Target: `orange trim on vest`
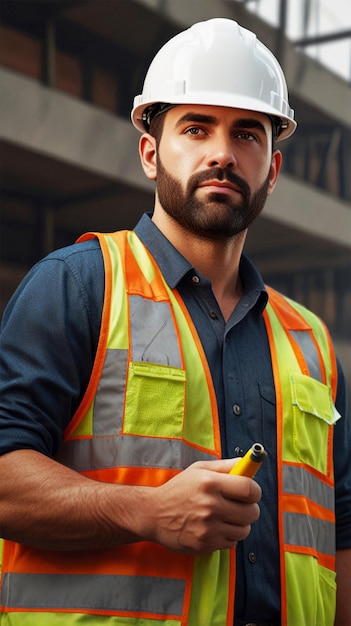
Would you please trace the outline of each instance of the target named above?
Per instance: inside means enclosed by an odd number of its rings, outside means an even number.
[[[12,552],[8,551],[7,566],[6,570],[15,573],[35,573],[56,574],[60,571],[72,574],[88,574],[123,575],[141,575],[150,576],[150,563],[156,566],[161,577],[183,579],[185,571],[193,568],[194,556],[177,553],[172,553],[172,569],[170,573],[169,562],[169,551],[159,544],[148,542],[141,542],[133,544],[128,544],[97,551],[52,551],[48,550],[42,551],[34,551],[21,545],[11,542]],[[140,546],[143,546],[143,554],[146,558],[140,559]],[[43,563],[42,554],[45,554],[45,572],[43,572]],[[114,565],[118,560],[118,568]],[[112,559],[115,553],[116,558]]]
[[[266,285],[266,289],[269,295],[269,301],[284,327],[289,330],[310,330],[310,326],[302,316],[287,302],[286,298],[276,291]]]
[[[290,330],[308,330],[318,355],[324,384],[326,381],[326,375],[324,362],[319,345],[312,331],[311,327],[300,314],[300,313],[290,306],[283,296],[271,288],[265,287],[269,295],[269,300],[274,310],[284,327]],[[335,402],[338,382],[337,365],[336,357],[330,334],[323,320],[319,320],[324,330],[328,345],[332,370],[330,383],[333,395],[333,402]],[[299,349],[295,341],[293,344],[295,349],[295,345]]]
[[[317,504],[305,496],[290,494],[283,494],[284,506],[284,511],[286,512],[297,513],[325,520],[335,524],[335,513],[329,509]]]
[[[93,470],[86,470],[81,472],[84,476],[107,483],[128,484],[135,486],[147,486],[156,487],[163,484],[172,478],[179,474],[179,469],[156,468],[130,467],[119,467],[114,469],[113,468]]]
[[[284,553],[282,549],[282,539],[284,535],[283,504],[282,499],[278,496],[278,533],[280,548],[280,571],[281,593],[281,622],[282,626],[287,626],[287,607],[286,582],[286,569]],[[282,459],[282,454],[283,418],[282,420],[283,406],[282,391],[280,385],[276,385],[276,410],[277,442],[277,458]],[[268,337],[271,354],[272,366],[273,372],[279,371],[278,361],[271,323],[266,308],[263,312],[263,317],[265,324]],[[277,463],[277,480],[278,494],[281,494],[283,490],[283,463]],[[269,288],[269,297],[274,294]],[[286,308],[286,304],[284,300],[284,308]]]
[[[335,562],[336,560],[334,556],[329,555],[318,552],[309,547],[297,546],[292,545],[288,544],[284,544],[283,547],[286,552],[294,553],[299,554],[303,554],[317,558],[319,565],[328,569],[335,571]],[[282,620],[282,626],[285,626],[286,622],[284,623]]]
[[[322,382],[326,384],[326,378],[325,365],[321,353],[320,348],[315,338],[310,325],[306,321],[300,314],[299,312],[289,305],[282,295],[270,288],[266,288],[269,294],[269,301],[273,309],[284,327],[288,330],[304,330],[308,332],[318,355],[319,364],[322,375]],[[306,375],[310,375],[310,373],[301,349],[296,341],[289,332],[287,335],[292,346],[298,361],[302,373]]]
[[[130,619],[150,621],[148,620],[155,620],[160,622],[160,615],[157,613],[146,612],[140,611],[136,612],[132,611],[119,611],[119,617]],[[79,614],[89,615],[91,624],[93,624],[91,618],[95,615],[100,615],[106,617],[116,617],[116,611],[107,611],[98,609],[94,609],[94,613],[92,614],[90,609],[79,609]],[[177,615],[167,614],[167,621],[172,620],[181,624],[181,626],[188,626],[187,616],[181,618]],[[71,614],[77,615],[77,609],[73,608],[62,609],[55,607],[54,613],[67,615]],[[27,608],[17,608],[6,607],[6,613],[29,613]],[[48,613],[48,608],[41,608],[35,607],[35,613]],[[185,605],[186,601],[187,592],[185,592]],[[227,626],[231,626],[228,622]]]
[[[118,243],[118,247],[123,250],[124,268],[127,279],[127,290],[130,295],[139,295],[146,299],[150,299],[154,301],[168,301],[168,295],[166,291],[164,283],[158,270],[155,274],[155,276],[152,281],[148,282],[143,275],[131,248],[126,242],[123,231],[119,231],[113,235],[113,240]],[[152,256],[146,248],[144,249],[153,265],[155,267],[155,262]]]
[[[70,437],[90,406],[94,398],[104,364],[105,356],[109,333],[109,320],[111,304],[112,286],[112,266],[110,257],[108,253],[107,244],[104,239],[99,239],[105,263],[105,291],[100,333],[99,338],[93,371],[91,378],[81,403],[77,411],[64,431],[64,440]],[[76,241],[80,242],[96,238],[95,233],[87,233]]]
[[[203,364],[210,397],[211,404],[214,414],[217,414],[217,401],[212,378],[205,353],[192,319],[178,291],[174,290],[173,293],[179,305],[180,306],[190,328]],[[215,445],[215,450],[219,458],[221,458],[221,440],[219,424],[219,419],[213,421]]]

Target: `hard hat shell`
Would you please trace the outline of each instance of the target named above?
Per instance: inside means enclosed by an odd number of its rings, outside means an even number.
[[[259,41],[254,33],[242,27],[234,21],[226,18],[217,18],[197,23],[174,37],[163,46],[153,59],[146,76],[142,93],[134,98],[134,104],[131,116],[134,126],[142,132],[146,132],[143,117],[144,111],[151,105],[157,103],[211,105],[244,109],[263,113],[277,117],[282,121],[282,129],[277,141],[288,137],[295,131],[294,111],[289,107],[287,86],[283,72],[276,58],[266,46]]]

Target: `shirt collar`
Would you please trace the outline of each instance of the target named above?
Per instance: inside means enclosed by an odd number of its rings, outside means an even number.
[[[134,229],[136,233],[152,255],[157,263],[169,287],[173,289],[177,287],[182,278],[189,272],[193,273],[196,269],[188,262],[158,228],[151,219],[152,213],[146,213],[142,217]],[[240,261],[240,266],[239,270],[244,290],[243,299],[250,308],[256,301],[260,303],[259,309],[261,314],[267,303],[268,297],[262,277],[247,256],[243,254]]]
[[[143,215],[134,230],[156,261],[166,281],[170,288],[176,288],[181,279],[192,269],[192,265],[187,261],[163,234],[154,223],[151,219],[152,214],[147,213]]]

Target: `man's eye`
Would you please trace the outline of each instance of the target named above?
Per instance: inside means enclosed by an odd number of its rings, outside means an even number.
[[[255,140],[255,136],[248,132],[240,132],[242,133],[238,133],[237,136],[239,139],[243,139],[249,141],[253,141]]]
[[[201,128],[197,127],[192,127],[190,128],[189,128],[185,131],[187,135],[188,134],[193,135],[197,135],[204,134],[204,132]]]

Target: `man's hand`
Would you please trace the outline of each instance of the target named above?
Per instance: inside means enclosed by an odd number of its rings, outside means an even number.
[[[229,475],[228,473],[233,465],[233,459],[223,461],[197,462],[163,485],[155,489],[152,498],[152,507],[154,522],[153,539],[173,551],[197,554],[206,554],[215,550],[233,547],[237,542],[246,538],[250,531],[251,524],[257,520],[260,514],[258,503],[261,496],[261,490],[258,484],[249,478]]]

